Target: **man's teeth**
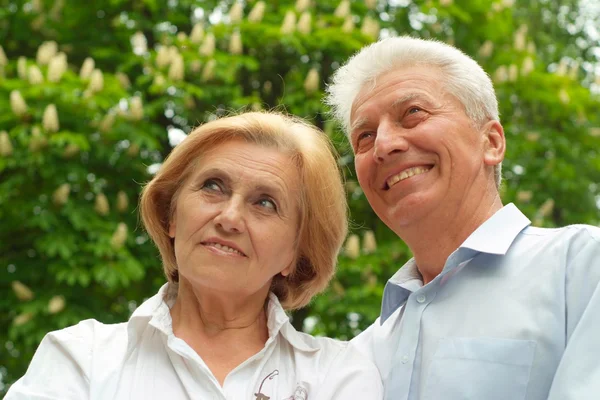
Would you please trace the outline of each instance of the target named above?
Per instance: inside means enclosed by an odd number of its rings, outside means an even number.
[[[410,177],[424,173],[429,171],[430,167],[414,167],[405,170],[398,174],[388,179],[387,182],[388,188],[399,182]]]
[[[241,252],[235,249],[225,245],[222,245],[218,243],[206,243],[207,246],[211,246],[227,252],[243,255]]]

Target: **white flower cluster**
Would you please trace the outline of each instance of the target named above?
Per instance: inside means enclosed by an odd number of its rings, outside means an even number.
[[[356,234],[351,234],[347,239],[344,248],[344,254],[348,257],[352,259],[358,258],[361,254],[360,237]],[[375,252],[377,248],[375,236],[373,231],[370,230],[365,232],[363,236],[362,254],[370,254]]]

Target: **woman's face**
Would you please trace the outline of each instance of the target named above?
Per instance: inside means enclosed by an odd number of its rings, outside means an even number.
[[[195,169],[182,187],[176,202],[175,210],[169,229],[169,234],[174,240],[175,253],[180,277],[189,281],[194,287],[239,296],[266,296],[273,277],[279,273],[286,275],[292,272],[296,256],[296,239],[299,227],[299,203],[300,177],[296,166],[286,154],[271,148],[235,140],[217,146],[203,155]]]

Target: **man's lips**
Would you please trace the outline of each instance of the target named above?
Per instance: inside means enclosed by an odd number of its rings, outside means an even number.
[[[245,253],[234,243],[216,237],[212,237],[202,241],[201,244],[208,247],[213,247],[222,251],[225,252],[242,256],[247,257]]]
[[[403,168],[400,172],[395,173],[389,176],[385,181],[383,185],[384,191],[389,189],[398,183],[409,178],[413,176],[419,175],[427,172],[433,168],[433,164],[425,164],[421,165],[417,165]]]

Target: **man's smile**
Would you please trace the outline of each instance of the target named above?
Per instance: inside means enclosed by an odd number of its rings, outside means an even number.
[[[434,166],[430,165],[423,165],[417,166],[407,168],[398,173],[393,175],[386,179],[384,187],[385,191],[389,189],[396,184],[400,182],[413,176],[419,175],[427,172]]]

